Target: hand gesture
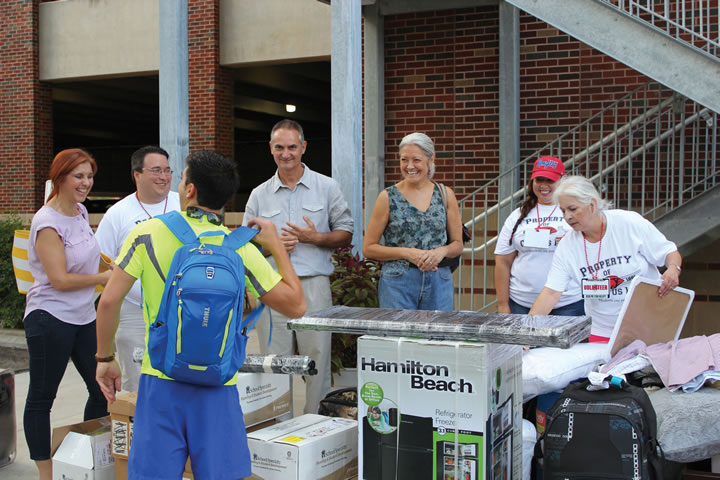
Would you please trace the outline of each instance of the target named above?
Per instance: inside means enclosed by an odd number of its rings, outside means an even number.
[[[673,289],[679,285],[679,278],[680,272],[675,267],[671,266],[662,274],[661,279],[662,283],[658,289],[658,296],[663,297],[670,293]]]
[[[111,276],[112,272],[112,268],[114,268],[114,265],[110,266],[109,265],[108,270],[107,270],[99,274],[100,278],[100,280],[98,284],[104,287],[108,282]]]
[[[120,367],[116,360],[112,360],[111,362],[98,362],[96,369],[96,380],[100,387],[102,392],[109,404],[113,403],[116,398],[116,392],[121,390],[121,381],[122,377]]]
[[[409,261],[416,265],[421,271],[434,271],[438,269],[438,265],[445,256],[439,248],[431,250],[411,249]]]
[[[442,258],[442,257],[436,260],[437,256],[432,254],[433,250],[410,249],[409,257],[408,260],[418,267],[422,272],[426,271],[437,270],[437,265]]]
[[[299,242],[306,243],[316,243],[317,230],[313,222],[306,216],[302,217],[308,226],[304,227],[288,222],[287,223],[287,227],[283,227],[282,229],[284,233],[295,237]]]

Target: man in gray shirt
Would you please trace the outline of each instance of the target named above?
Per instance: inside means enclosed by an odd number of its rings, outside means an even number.
[[[332,303],[329,278],[334,269],[330,259],[334,249],[351,245],[353,224],[350,210],[337,182],[331,178],[311,170],[301,161],[307,146],[301,126],[295,121],[286,119],[277,123],[271,131],[270,150],[277,166],[275,175],[252,191],[246,206],[243,225],[247,225],[252,218],[259,217],[271,220],[281,234],[281,239],[290,257],[291,262],[301,281],[309,313],[330,307]],[[330,354],[330,332],[297,332],[286,329],[286,317],[272,310],[272,343],[268,345],[269,321],[259,321],[257,327],[262,353],[307,355],[316,361],[318,375],[306,377],[306,396],[305,413],[316,413],[321,399],[331,390]]]

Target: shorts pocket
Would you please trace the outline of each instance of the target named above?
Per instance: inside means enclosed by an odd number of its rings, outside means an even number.
[[[406,273],[409,268],[409,264],[406,262],[390,261],[392,262],[385,262],[382,267],[381,276],[387,278],[396,278],[401,276]]]
[[[440,277],[440,279],[444,281],[448,281],[452,280],[452,273],[450,268],[448,267],[444,267],[437,270]]]

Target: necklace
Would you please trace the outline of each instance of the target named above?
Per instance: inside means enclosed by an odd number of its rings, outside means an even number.
[[[148,215],[149,219],[152,219],[153,217],[145,208],[142,203],[139,199],[139,197],[136,190],[135,196],[138,202],[138,203],[143,211]],[[163,214],[167,213],[166,212],[168,200],[168,196],[166,196],[165,201],[164,209],[163,210]]]
[[[583,238],[585,254],[586,262],[588,269],[591,273],[593,280],[597,280],[598,275],[597,274],[597,270],[593,272],[589,263],[587,251],[587,247],[586,238],[583,231]],[[600,238],[598,250],[598,257],[597,262],[599,265],[600,258],[600,254],[602,245],[602,241],[604,230],[605,219],[604,214],[601,220]]]
[[[542,228],[550,228],[548,227],[543,227],[543,226],[554,213],[557,208],[557,204],[555,206],[549,215],[541,222],[540,223],[539,206],[539,201],[536,205],[536,212],[538,221],[538,225],[535,230],[539,230]]]

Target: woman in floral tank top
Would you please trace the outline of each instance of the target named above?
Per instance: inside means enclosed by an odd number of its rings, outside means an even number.
[[[453,287],[451,268],[439,265],[443,259],[457,257],[463,250],[459,207],[453,191],[447,187],[447,209],[444,204],[439,187],[431,179],[435,169],[435,153],[433,141],[426,135],[421,133],[412,133],[403,138],[400,144],[400,167],[403,180],[381,192],[374,206],[364,239],[363,252],[366,257],[383,261],[382,272],[379,284],[379,300],[381,308],[436,310],[453,310]]]

